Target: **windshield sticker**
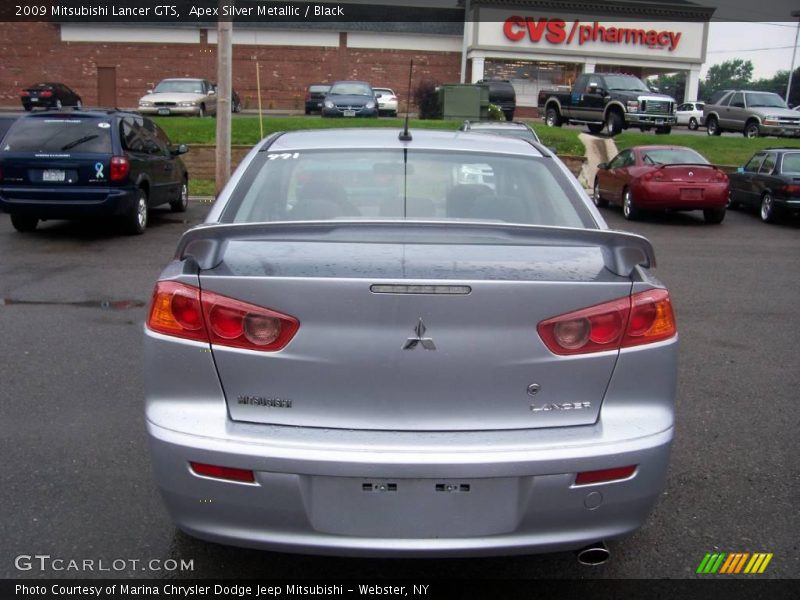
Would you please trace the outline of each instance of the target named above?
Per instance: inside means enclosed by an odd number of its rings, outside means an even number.
[[[298,159],[301,153],[291,153],[269,154],[267,155],[267,159],[269,160],[284,159],[282,160],[293,159]]]

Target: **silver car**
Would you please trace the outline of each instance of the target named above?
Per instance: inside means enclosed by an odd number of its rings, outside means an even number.
[[[611,230],[567,169],[546,147],[523,140],[459,132],[412,131],[406,136],[390,129],[296,131],[269,136],[247,155],[202,224],[183,234],[175,255],[156,283],[145,331],[146,419],[156,480],[175,524],[190,535],[216,542],[282,551],[345,555],[463,555],[531,553],[583,548],[603,557],[602,541],[631,534],[645,522],[664,485],[673,434],[678,339],[669,293],[650,271],[655,255],[646,238]]]
[[[164,116],[176,115],[203,116],[216,114],[217,103],[216,88],[210,81],[203,79],[177,78],[161,80],[158,85],[139,100],[138,111],[142,114]]]

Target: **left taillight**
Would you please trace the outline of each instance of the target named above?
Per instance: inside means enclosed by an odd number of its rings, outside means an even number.
[[[203,341],[217,345],[269,352],[281,350],[290,342],[299,328],[299,321],[294,317],[269,309],[210,292],[201,292],[198,288],[175,282],[159,282],[154,291],[147,327],[157,332],[182,338]]]
[[[668,292],[663,289],[653,289],[620,299],[557,316],[540,322],[537,329],[542,340],[550,351],[559,355],[571,355],[605,351],[653,343],[671,338],[676,334],[677,329]]]
[[[128,177],[130,170],[130,163],[126,156],[112,156],[110,163],[110,170],[109,179],[113,182],[122,182]]]

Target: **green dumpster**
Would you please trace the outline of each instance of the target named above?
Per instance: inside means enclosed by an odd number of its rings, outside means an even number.
[[[446,84],[441,86],[440,91],[443,118],[447,120],[484,120],[488,118],[489,93],[488,84]]]

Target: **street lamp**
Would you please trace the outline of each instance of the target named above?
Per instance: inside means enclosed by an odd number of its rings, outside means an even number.
[[[800,11],[791,11],[791,17],[798,19],[795,42],[792,51],[792,56],[791,67],[789,73],[785,100],[788,106],[789,103],[793,74],[795,67],[795,57],[797,52],[798,40],[800,37]]]

